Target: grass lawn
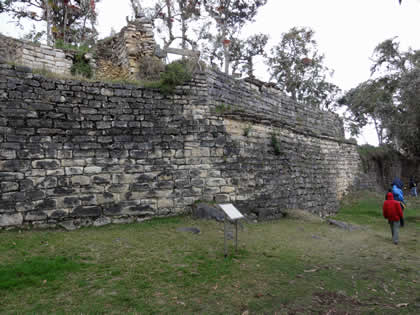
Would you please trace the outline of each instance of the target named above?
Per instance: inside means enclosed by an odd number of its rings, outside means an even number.
[[[349,231],[338,228],[310,215],[291,215],[282,220],[260,223],[245,223],[239,234],[239,249],[234,253],[233,242],[229,241],[231,255],[225,259],[223,253],[223,224],[211,221],[199,221],[186,217],[159,219],[137,224],[111,225],[99,228],[85,228],[70,232],[59,230],[37,231],[5,231],[0,233],[0,313],[86,313],[193,314],[420,314],[420,201],[409,199],[406,211],[406,225],[400,232],[400,245],[392,244],[390,229],[381,212],[384,195],[365,194],[346,198],[339,215],[335,219],[359,225],[361,229]],[[179,230],[184,227],[197,227],[201,231],[198,235]]]

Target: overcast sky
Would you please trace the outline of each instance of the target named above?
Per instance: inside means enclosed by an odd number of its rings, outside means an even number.
[[[286,32],[293,27],[311,27],[315,32],[315,38],[318,43],[319,51],[325,55],[325,65],[334,70],[333,82],[343,90],[347,90],[368,79],[370,74],[369,70],[371,65],[370,58],[376,45],[384,40],[398,36],[403,51],[409,48],[420,49],[420,0],[403,0],[401,7],[396,0],[268,0],[267,5],[261,8],[256,18],[256,22],[247,27],[243,34],[265,33],[269,35],[271,45],[278,42],[282,33]],[[126,16],[131,16],[130,0],[103,0],[96,6],[99,12],[98,27],[101,38],[109,35],[112,28],[118,32],[126,23]],[[0,31],[4,34],[13,36],[17,29],[6,23],[6,16],[0,14]],[[376,136],[371,129],[365,131],[363,137],[357,140],[361,144],[366,143],[377,144]],[[261,65],[255,74],[262,79],[267,79],[265,67]],[[149,1],[143,0],[141,4]]]

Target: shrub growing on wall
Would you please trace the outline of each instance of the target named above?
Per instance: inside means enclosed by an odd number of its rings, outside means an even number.
[[[163,94],[172,94],[177,86],[182,85],[186,82],[192,79],[194,71],[194,62],[187,59],[183,60],[177,60],[165,66],[165,71],[160,73],[160,79],[161,80],[147,83],[146,86],[158,88]]]
[[[165,67],[161,60],[159,58],[152,56],[143,56],[139,61],[139,68],[138,76],[140,80],[159,80],[160,78],[161,73],[165,71]]]
[[[74,75],[80,75],[87,78],[91,78],[93,74],[92,68],[87,59],[86,61],[85,54],[82,52],[77,52],[74,56],[73,64],[71,68],[71,74]]]
[[[181,85],[188,81],[192,79],[192,73],[188,67],[188,63],[181,60],[172,62],[165,67],[165,71],[161,75],[161,86],[160,88],[163,93],[172,93],[176,86]]]

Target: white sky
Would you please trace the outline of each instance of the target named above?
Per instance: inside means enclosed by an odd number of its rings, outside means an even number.
[[[319,52],[325,54],[325,65],[335,71],[332,81],[342,89],[347,90],[368,79],[370,74],[369,70],[371,65],[370,58],[376,45],[384,40],[397,36],[401,44],[401,49],[405,50],[409,48],[420,49],[420,0],[403,0],[401,7],[396,0],[268,0],[267,5],[261,8],[256,18],[256,22],[248,26],[244,33],[249,35],[261,32],[270,35],[270,45],[275,44],[279,41],[281,34],[293,27],[311,27],[315,32],[315,38],[318,43]],[[112,28],[118,31],[126,24],[126,16],[131,16],[130,0],[103,0],[96,6],[99,12],[98,27],[101,38],[109,35]],[[6,23],[7,16],[0,14],[0,32],[6,35],[19,37],[21,33],[11,23]],[[376,136],[372,128],[367,128],[358,140],[359,144],[369,143],[373,145],[377,144]],[[261,65],[255,74],[263,80],[267,80],[265,67]],[[143,5],[151,0],[140,0]]]

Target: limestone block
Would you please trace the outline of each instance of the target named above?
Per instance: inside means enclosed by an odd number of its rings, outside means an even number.
[[[16,226],[20,226],[23,222],[23,217],[21,213],[15,213],[13,214],[1,214],[0,217],[0,227]]]
[[[70,212],[70,215],[74,217],[97,217],[101,216],[102,211],[100,206],[79,206],[74,209],[74,210]]]
[[[13,150],[4,149],[0,150],[0,159],[16,159],[16,151],[14,150]]]
[[[65,175],[64,169],[56,169],[54,170],[46,170],[46,175],[49,176],[60,176]]]
[[[102,172],[102,168],[97,166],[87,166],[88,167],[85,167],[83,172],[85,173],[83,174],[98,174]]]
[[[111,218],[107,217],[100,217],[96,219],[93,223],[94,226],[97,227],[103,226],[106,225],[113,223],[112,222]]]
[[[221,188],[221,192],[224,193],[231,193],[235,192],[235,187],[231,186],[222,186]]]
[[[226,185],[226,180],[223,178],[207,178],[206,181],[206,185],[211,187],[220,186]]]
[[[79,175],[83,174],[83,167],[65,167],[65,174],[68,175]]]
[[[49,159],[44,159],[42,160],[36,160],[32,161],[32,166],[33,168],[50,169],[56,169],[60,167],[60,162],[59,160]]]
[[[40,211],[33,211],[25,213],[25,221],[37,221],[46,220],[47,218],[47,216],[44,212]]]
[[[72,176],[71,179],[71,183],[74,185],[82,185],[80,186],[89,185],[91,182],[91,180],[89,176]]]

